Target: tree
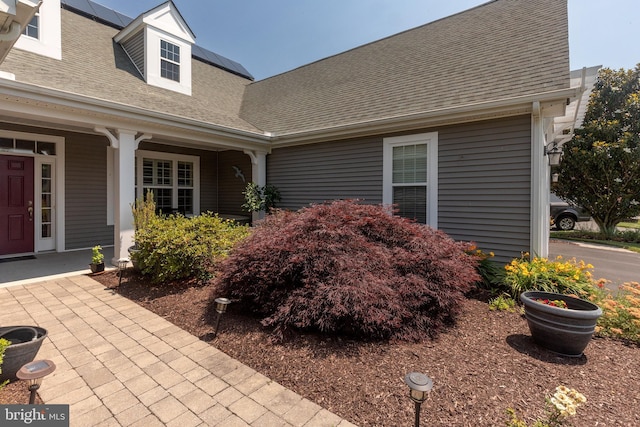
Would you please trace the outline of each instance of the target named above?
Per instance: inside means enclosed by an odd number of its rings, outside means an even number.
[[[558,170],[559,180],[555,188],[556,194],[587,209],[604,235],[609,238],[614,235],[616,225],[623,220],[640,215],[640,63],[632,70],[613,70],[605,68],[600,70],[596,84],[592,91],[582,127],[575,130],[575,136],[563,146],[563,158]]]

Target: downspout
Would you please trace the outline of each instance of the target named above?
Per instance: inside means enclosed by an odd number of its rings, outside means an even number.
[[[549,200],[550,184],[549,180],[550,168],[548,162],[548,158],[545,153],[545,135],[541,107],[539,101],[534,101],[532,107],[532,121],[531,166],[531,197],[530,252],[531,256],[547,257],[549,248]]]

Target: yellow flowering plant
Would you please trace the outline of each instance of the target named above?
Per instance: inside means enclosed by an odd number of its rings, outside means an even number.
[[[546,399],[546,403],[547,415],[546,419],[537,419],[531,427],[558,427],[569,424],[568,418],[575,415],[578,406],[586,402],[586,397],[581,393],[576,390],[562,385],[555,388],[554,394]],[[506,423],[507,427],[527,427],[528,425],[523,419],[519,418],[513,408],[508,408],[507,412],[510,418]]]
[[[517,299],[523,291],[535,290],[573,295],[583,297],[592,293],[593,285],[591,270],[593,266],[584,262],[573,259],[565,261],[560,255],[553,261],[546,258],[535,257],[531,260],[526,252],[521,258],[513,260],[505,266],[505,273],[504,282],[512,296]]]

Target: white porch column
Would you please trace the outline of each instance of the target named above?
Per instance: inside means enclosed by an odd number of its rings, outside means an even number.
[[[546,142],[544,126],[544,121],[539,103],[534,101],[532,116],[532,134],[531,153],[532,159],[531,163],[532,167],[531,172],[531,219],[530,252],[531,256],[547,257],[549,250],[549,238],[550,220],[549,203],[550,181],[550,168],[548,158],[545,154],[545,146]]]
[[[256,151],[250,150],[245,150],[244,153],[248,155],[251,159],[252,165],[252,182],[253,182],[262,187],[266,185],[266,158],[267,152]],[[255,221],[264,218],[265,212],[261,211],[262,212],[252,212],[252,221]]]
[[[137,132],[132,130],[117,129],[114,135],[109,129],[96,127],[95,130],[107,136],[113,149],[113,200],[114,222],[114,257],[111,261],[113,265],[117,265],[117,259],[129,257],[128,248],[133,245],[134,229],[133,215],[131,206],[135,201],[135,152],[141,140],[151,138],[151,135],[142,135],[136,139]]]
[[[131,204],[135,202],[135,151],[137,147],[136,136],[137,132],[128,130],[117,129],[119,143],[115,150],[114,167],[114,261],[120,258],[129,257],[127,249],[133,245],[134,229],[133,215],[131,207]]]

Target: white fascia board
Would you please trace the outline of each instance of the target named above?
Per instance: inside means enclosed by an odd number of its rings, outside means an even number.
[[[258,149],[270,151],[269,139],[266,134],[235,129],[170,114],[152,111],[137,107],[84,96],[9,80],[0,80],[0,110],[5,110],[5,116],[13,114],[31,117],[40,116],[46,124],[48,119],[78,126],[90,127],[91,132],[95,126],[110,128],[135,128],[139,132],[179,139],[190,139],[189,135],[197,135],[193,142],[214,143],[236,149]],[[30,103],[11,102],[11,98],[24,99]],[[86,114],[82,117],[78,112]]]
[[[505,99],[446,108],[411,114],[371,120],[336,126],[282,134],[272,134],[273,148],[321,142],[336,138],[369,136],[371,135],[455,124],[531,113],[533,101],[537,101],[546,106],[556,105],[566,103],[567,98],[575,96],[579,88],[569,88],[559,90]]]

